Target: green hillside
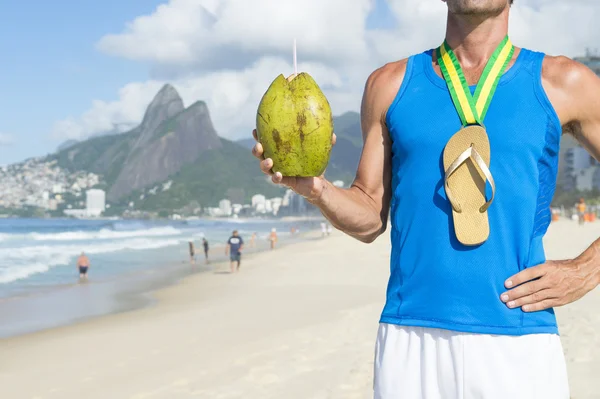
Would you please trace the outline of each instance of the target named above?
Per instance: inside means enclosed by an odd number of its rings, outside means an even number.
[[[58,166],[69,171],[73,172],[82,170],[102,175],[107,186],[113,184],[119,173],[132,147],[139,136],[137,129],[130,132],[115,135],[111,135],[96,137],[74,145],[55,154],[49,156],[48,160],[57,160]]]
[[[154,195],[147,193],[154,187],[149,187],[145,190],[136,192],[127,198],[124,202],[134,201],[137,209],[150,210],[180,209],[195,201],[202,206],[217,206],[220,200],[228,197],[228,190],[242,190],[245,201],[249,202],[252,196],[256,194],[262,194],[268,197],[281,196],[285,190],[270,183],[267,177],[260,172],[258,162],[246,148],[225,139],[221,139],[223,145],[222,149],[207,151],[195,162],[185,166],[177,173],[170,178],[172,185],[168,191],[159,191]],[[146,195],[144,199],[140,200],[142,194]]]

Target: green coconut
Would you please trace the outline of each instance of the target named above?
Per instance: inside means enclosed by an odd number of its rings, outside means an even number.
[[[258,108],[257,117],[257,136],[263,147],[265,158],[271,158],[273,162],[272,172],[280,172],[283,176],[312,177],[322,176],[329,162],[332,145],[333,125],[332,113],[329,102],[313,78],[308,73],[300,73],[286,78],[280,74],[272,83],[262,98]]]

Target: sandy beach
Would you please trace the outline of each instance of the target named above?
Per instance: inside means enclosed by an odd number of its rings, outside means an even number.
[[[104,399],[207,398],[366,399],[372,397],[373,350],[378,319],[384,302],[389,266],[389,237],[388,232],[371,245],[364,245],[334,230],[332,237],[313,239],[270,252],[260,253],[244,260],[240,274],[230,275],[226,265],[212,272],[195,275],[156,293],[158,303],[153,307],[98,318],[82,323],[0,341],[0,397],[10,399]],[[564,348],[568,364],[572,399],[600,398],[600,291],[596,290],[580,301],[557,311]],[[545,241],[548,259],[561,259],[576,256],[600,235],[600,222],[579,227],[574,221],[553,222]]]

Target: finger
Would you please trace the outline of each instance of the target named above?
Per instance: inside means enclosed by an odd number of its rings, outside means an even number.
[[[272,181],[276,184],[282,185],[290,188],[294,186],[295,182],[295,177],[285,177],[279,172],[275,172],[272,177]]]
[[[531,281],[521,285],[516,288],[506,292],[501,295],[501,300],[506,303],[507,302],[518,299],[523,297],[528,296],[534,293],[551,287],[550,281],[546,281],[549,279],[542,278],[542,279]]]
[[[271,170],[273,166],[273,161],[269,158],[266,159],[260,162],[260,167],[263,173],[267,174],[268,175],[273,175],[272,171]]]
[[[528,313],[532,312],[545,310],[554,307],[561,306],[560,302],[556,299],[548,299],[532,304],[523,306],[522,310]]]
[[[537,266],[528,268],[511,277],[505,281],[505,285],[507,288],[511,288],[540,277],[546,273],[547,268],[545,264]]]
[[[257,130],[255,129],[253,129],[252,133],[253,137],[257,142],[259,141],[257,135]]]
[[[260,143],[257,143],[252,149],[252,153],[255,157],[260,159],[264,159],[263,147],[262,146]]]
[[[335,133],[333,133],[332,140],[332,146],[334,146],[335,145],[337,141],[337,137]]]
[[[555,299],[556,295],[554,291],[550,289],[543,289],[535,292],[530,295],[524,296],[515,300],[510,300],[506,305],[510,308],[516,308],[536,303],[541,302],[548,299]]]

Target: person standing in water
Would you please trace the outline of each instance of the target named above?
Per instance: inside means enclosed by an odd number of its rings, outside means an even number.
[[[85,254],[83,251],[79,257],[78,256],[77,262],[77,266],[79,273],[80,280],[86,280],[89,267],[90,267],[90,263],[89,259]]]
[[[231,273],[234,273],[234,263],[238,262],[237,263],[237,271],[239,271],[241,260],[241,253],[244,243],[242,238],[238,235],[238,231],[234,230],[231,237],[228,239],[226,247],[225,254],[230,256],[230,261]]]
[[[193,264],[195,263],[195,250],[194,245],[192,241],[189,241],[189,247],[190,259],[190,263]]]
[[[205,255],[205,260],[208,265],[209,261],[209,257],[208,255],[209,249],[209,245],[207,240],[205,239],[207,238],[203,238],[202,241],[204,251]]]
[[[276,229],[274,228],[272,228],[269,238],[270,242],[270,249],[272,250],[274,249],[278,238],[277,237]]]

